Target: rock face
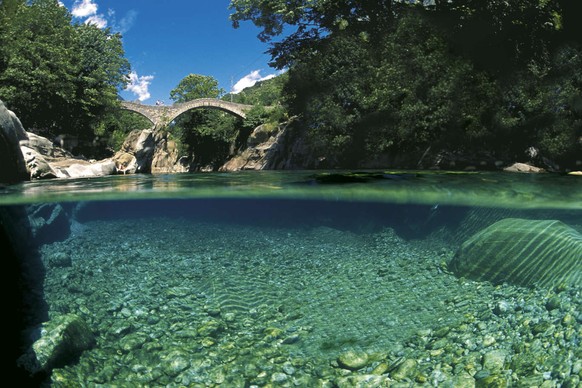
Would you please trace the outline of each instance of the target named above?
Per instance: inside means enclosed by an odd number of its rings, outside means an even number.
[[[119,173],[163,173],[186,172],[187,168],[178,161],[179,157],[177,148],[175,142],[169,138],[166,131],[147,129],[149,130],[136,130],[131,132],[126,139],[119,152],[112,158]]]
[[[66,178],[77,178],[94,177],[115,174],[115,164],[111,159],[107,159],[100,161],[92,161],[76,158],[67,151],[53,144],[50,140],[32,133],[28,133],[28,138],[20,142],[22,155],[24,156],[31,179]]]
[[[65,208],[61,204],[48,203],[44,204],[35,204],[27,206],[27,210],[30,230],[33,238],[36,243],[42,243],[52,241],[61,241],[65,239],[69,236],[71,228],[71,218]]]
[[[551,287],[561,283],[578,286],[582,281],[582,235],[562,222],[555,220],[532,220],[513,218],[508,218],[497,222],[472,236],[464,243],[449,264],[449,268],[458,275],[477,280],[489,281],[496,285],[505,282],[518,285],[529,286],[536,284],[543,287]]]
[[[222,171],[257,170],[271,169],[274,167],[276,155],[280,151],[284,133],[284,129],[279,126],[275,126],[264,124],[254,129],[247,141],[247,148],[224,164],[220,169]]]
[[[65,366],[76,358],[80,356],[82,352],[92,347],[95,343],[95,338],[92,332],[86,323],[79,317],[73,314],[62,315],[42,324],[38,331],[41,335],[33,344],[30,350],[19,359],[19,364],[32,374],[43,371],[47,372],[54,368]]]
[[[504,168],[503,171],[510,172],[532,173],[541,173],[546,172],[544,169],[527,164],[523,163],[516,163]]]
[[[19,147],[19,142],[27,139],[27,134],[19,120],[13,112],[7,109],[0,99],[0,182],[5,183],[15,183],[21,181],[28,180],[29,176],[24,159]]]
[[[271,124],[264,124],[254,129],[247,141],[247,148],[225,163],[219,170],[224,171],[257,170],[272,170],[306,168],[312,168],[321,167],[321,161],[313,157],[303,138],[294,130],[293,125],[294,120],[292,119],[287,122],[274,126]]]

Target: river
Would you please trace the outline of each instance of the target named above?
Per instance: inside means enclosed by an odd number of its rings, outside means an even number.
[[[36,383],[57,386],[325,386],[551,386],[578,383],[582,374],[582,308],[580,283],[582,238],[582,178],[549,174],[474,173],[415,171],[319,172],[315,171],[112,176],[93,179],[39,181],[0,187],[0,217],[3,227],[2,249],[22,265],[11,264],[4,283],[21,290],[14,302],[17,312],[10,327],[24,334],[11,349],[17,374]],[[71,357],[43,356],[37,341],[44,323],[45,334],[67,318],[86,330],[91,340]],[[458,260],[498,260],[501,253],[507,259],[474,269]],[[510,222],[507,232],[488,232],[488,228]],[[51,360],[31,366],[33,353]],[[536,270],[552,259],[548,270]]]

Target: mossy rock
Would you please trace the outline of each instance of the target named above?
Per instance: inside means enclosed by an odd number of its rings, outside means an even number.
[[[463,244],[449,264],[449,268],[457,275],[477,280],[488,281],[494,284],[507,283],[524,286],[537,285],[543,287],[550,287],[563,283],[578,286],[582,281],[582,235],[562,222],[555,220],[532,220],[508,218],[497,222],[472,236]]]
[[[48,372],[55,368],[63,367],[79,358],[84,351],[93,347],[95,343],[95,337],[88,325],[83,319],[73,314],[67,314],[62,316],[57,316],[39,326],[34,332],[40,336],[33,344],[29,350],[19,359],[19,364],[28,371],[33,374],[43,371]]]
[[[342,368],[352,370],[357,370],[362,368],[367,365],[369,361],[369,357],[367,353],[360,351],[356,351],[350,350],[339,355],[338,359],[338,363]]]

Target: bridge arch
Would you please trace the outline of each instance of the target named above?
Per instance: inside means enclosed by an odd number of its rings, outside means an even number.
[[[182,114],[192,109],[203,108],[218,109],[242,118],[246,118],[246,112],[253,107],[250,105],[241,104],[210,98],[201,98],[181,103],[177,103],[169,106],[161,105],[147,105],[139,103],[123,101],[121,103],[122,108],[138,113],[150,120],[156,127],[166,126]]]

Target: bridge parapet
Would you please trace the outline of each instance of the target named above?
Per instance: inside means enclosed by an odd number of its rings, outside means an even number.
[[[246,112],[253,107],[250,105],[241,104],[210,98],[201,98],[181,103],[177,103],[169,106],[163,105],[148,105],[132,102],[122,101],[121,104],[124,109],[136,112],[142,115],[148,119],[157,127],[168,125],[179,116],[189,110],[199,108],[204,108],[219,109],[227,112],[242,118],[246,118]]]

